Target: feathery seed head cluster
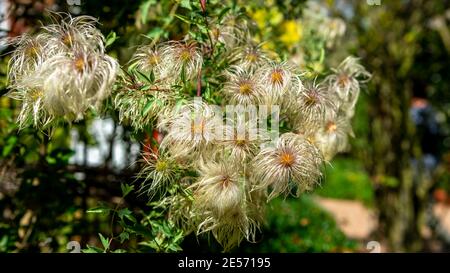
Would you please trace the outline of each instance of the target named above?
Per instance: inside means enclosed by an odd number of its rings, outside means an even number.
[[[164,135],[158,150],[171,158],[177,164],[195,172],[198,176],[183,187],[183,191],[163,199],[160,205],[169,207],[169,217],[189,231],[212,234],[225,250],[231,249],[245,239],[252,241],[262,221],[266,202],[277,196],[291,194],[298,196],[303,192],[311,190],[320,182],[322,165],[336,154],[347,149],[348,137],[352,135],[349,113],[354,109],[360,86],[360,79],[370,76],[354,58],[348,58],[325,78],[310,80],[289,61],[280,62],[246,37],[233,40],[233,46],[227,47],[224,56],[230,65],[220,75],[224,80],[217,92],[223,95],[221,105],[214,105],[201,101],[186,101],[163,114],[160,108],[150,111],[157,121],[157,126]],[[134,58],[137,67],[145,73],[154,73],[156,80],[166,77],[175,71],[172,77],[179,79],[181,70],[186,71],[186,80],[195,80],[195,72],[202,66],[193,60],[202,60],[189,42],[178,43],[170,42],[151,48],[139,49]],[[156,60],[168,55],[176,57],[179,63],[166,72]],[[158,177],[153,178],[156,172],[156,163],[148,162],[143,172],[154,180],[155,185],[163,185]],[[278,115],[273,119],[275,109],[291,131],[278,136]],[[170,87],[167,96],[177,92],[176,88]],[[181,81],[169,80],[169,86]],[[168,58],[169,65],[174,59]],[[226,108],[226,116],[221,112]],[[124,108],[135,108],[131,105]],[[267,129],[269,122],[272,127]],[[188,63],[182,64],[183,59]],[[272,120],[267,120],[270,115]]]
[[[342,19],[330,17],[327,9],[315,1],[307,1],[305,7],[303,11],[303,22],[306,32],[314,32],[325,41],[325,45],[329,48],[335,46],[338,39],[344,36],[346,29],[346,24]]]
[[[155,127],[164,136],[159,146],[144,154],[141,162],[143,166],[137,177],[143,181],[140,191],[152,198],[156,195],[161,196],[158,206],[168,209],[168,218],[188,232],[211,233],[227,251],[244,240],[254,241],[255,235],[264,217],[264,209],[267,202],[276,196],[292,194],[296,196],[315,187],[322,177],[321,166],[336,154],[347,150],[349,136],[353,136],[351,123],[361,84],[371,76],[356,59],[348,56],[329,76],[311,79],[289,60],[283,61],[253,41],[245,24],[235,24],[237,18],[229,17],[217,25],[210,26],[211,36],[207,45],[189,38],[179,41],[170,41],[138,47],[126,72],[118,74],[119,67],[116,61],[104,53],[104,38],[95,27],[96,20],[86,16],[72,18],[68,16],[56,24],[44,27],[37,35],[25,35],[13,41],[17,48],[11,59],[9,78],[11,89],[10,96],[24,101],[18,120],[22,127],[30,121],[37,127],[45,126],[57,117],[63,117],[69,121],[81,119],[89,107],[97,107],[111,92],[114,82],[118,82],[112,100],[121,124],[129,124],[137,131]],[[321,12],[315,13],[312,3],[305,14],[309,22],[327,22],[326,29],[318,28],[321,35],[332,41],[343,32],[339,21],[329,21]],[[220,97],[216,105],[200,100],[188,100],[193,90],[200,94],[206,80],[209,92]],[[222,54],[219,71],[202,70],[204,58],[215,59],[207,54]],[[219,50],[214,51],[210,42],[225,45]],[[288,131],[279,135],[280,121]]]
[[[110,94],[118,72],[119,66],[116,60],[104,53],[104,37],[96,27],[97,20],[89,16],[79,16],[74,18],[69,15],[56,14],[54,19],[59,21],[44,27],[35,35],[25,34],[11,42],[16,48],[10,60],[8,77],[10,90],[9,95],[13,98],[23,100],[22,110],[18,118],[20,127],[25,127],[31,122],[35,127],[43,128],[56,118],[64,118],[69,122],[82,119],[87,110],[91,107],[98,108],[103,100]]]
[[[181,98],[176,86],[177,86],[196,79],[201,69],[203,61],[203,57],[196,42],[188,40],[186,41],[172,41],[161,43],[157,45],[148,45],[142,46],[137,49],[130,62],[130,70],[134,72],[129,75],[122,81],[122,85],[116,93],[114,97],[114,106],[119,112],[119,117],[121,122],[128,122],[134,129],[143,130],[145,126],[157,120],[162,116],[168,115],[170,110],[175,106],[176,101]]]

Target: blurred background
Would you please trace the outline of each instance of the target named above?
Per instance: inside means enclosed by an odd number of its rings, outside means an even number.
[[[256,39],[267,42],[263,46],[281,54],[289,54],[319,73],[336,64],[346,55],[352,54],[361,58],[361,62],[373,76],[363,89],[353,122],[355,136],[351,141],[351,149],[335,158],[325,169],[325,177],[317,190],[300,198],[279,198],[268,204],[266,222],[257,243],[244,243],[234,252],[446,252],[450,250],[450,77],[450,1],[405,0],[401,1],[366,0],[316,1],[276,0],[233,1],[220,1],[246,14],[254,21]],[[137,232],[141,239],[125,238],[119,249],[131,252],[139,250],[150,251],[220,252],[221,248],[211,239],[190,235],[181,240],[175,239],[177,232],[166,227],[161,214],[149,212],[145,196],[129,195],[123,200],[123,184],[131,182],[136,171],[134,162],[151,134],[134,135],[129,128],[119,125],[115,113],[109,113],[107,119],[91,118],[69,127],[61,125],[50,140],[32,128],[18,132],[15,120],[20,103],[2,96],[0,100],[0,252],[69,252],[68,243],[72,241],[101,248],[104,240],[98,233],[108,234],[110,229],[120,229],[113,216],[99,213],[102,207],[124,208],[118,218],[139,212],[150,221],[146,231]],[[179,39],[186,32],[185,27],[174,15],[189,13],[190,1],[174,1],[138,0],[125,2],[120,0],[97,1],[77,0],[0,0],[0,37],[14,37],[28,31],[32,32],[44,22],[48,22],[44,11],[49,10],[91,15],[99,19],[104,36],[113,31],[119,38],[107,51],[124,65],[137,46],[147,40]],[[328,17],[325,35],[340,36],[335,45],[311,38],[305,11],[314,12]],[[0,95],[6,94],[7,45],[0,42]],[[165,247],[154,245],[155,238],[163,238]],[[219,1],[206,1],[211,6]],[[327,52],[323,62],[323,49]]]

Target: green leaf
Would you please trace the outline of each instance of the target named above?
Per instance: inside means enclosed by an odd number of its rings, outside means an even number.
[[[153,235],[148,227],[146,227],[142,225],[139,224],[137,225],[127,227],[127,231],[134,234],[140,235],[144,237],[150,238],[154,236]]]
[[[110,243],[109,239],[104,237],[101,233],[98,233],[99,236],[102,244],[104,248],[105,251],[109,249]]]
[[[197,26],[202,33],[207,34],[209,30],[208,29],[206,26],[201,25],[197,25]]]
[[[119,38],[114,31],[112,31],[107,35],[106,40],[105,47],[109,47],[111,45]]]
[[[153,87],[149,85],[144,85],[138,89],[141,91],[147,91],[151,89]]]
[[[187,9],[192,10],[191,1],[192,0],[181,0],[180,2],[180,6]]]
[[[174,243],[176,243],[182,239],[184,238],[184,234],[183,231],[179,231],[178,233],[173,240]]]
[[[97,207],[95,208],[89,209],[85,212],[89,213],[93,213],[108,214],[111,210],[110,208],[102,207]]]
[[[140,8],[141,16],[141,21],[144,25],[147,21],[147,18],[149,10],[151,5],[155,3],[155,0],[149,0],[141,4]]]
[[[152,30],[147,33],[146,37],[148,37],[150,39],[158,39],[164,32],[164,30],[162,28],[158,27],[154,27]]]
[[[128,232],[122,232],[119,236],[120,242],[122,243],[127,240],[129,240],[130,237]]]
[[[181,15],[175,14],[175,17],[179,19],[188,24],[194,23],[191,21],[191,20],[186,17]]]
[[[4,147],[2,152],[2,156],[5,157],[9,155],[15,146],[17,142],[17,137],[15,136],[10,136],[6,142],[6,145]]]
[[[137,244],[144,246],[157,250],[161,249],[160,248],[155,241],[143,241],[145,242],[140,242]]]
[[[181,74],[181,80],[184,84],[186,81],[186,73],[185,64],[182,65]]]
[[[155,75],[153,71],[153,69],[150,73],[149,78],[152,83],[155,81]]]
[[[139,79],[140,80],[144,82],[151,83],[152,83],[151,79],[146,75],[137,69],[134,71],[136,72]]]
[[[118,215],[120,218],[124,218],[123,217],[131,214],[131,211],[127,208],[125,208],[118,211]]]
[[[121,183],[122,197],[124,197],[128,195],[134,188],[134,185],[130,185],[123,183]]]
[[[136,223],[136,220],[132,214],[132,212],[127,208],[125,208],[118,211],[118,213],[119,218],[121,218],[123,220],[125,218],[133,222],[134,223]]]
[[[130,64],[127,70],[128,73],[130,74],[134,73],[136,66],[137,68],[138,62],[134,62],[136,63],[132,63],[131,66]]]
[[[325,56],[325,49],[323,48],[321,48],[319,62],[322,63],[324,62]]]
[[[93,246],[91,246],[87,245],[87,249],[82,249],[81,251],[84,253],[102,253],[103,251],[103,250],[97,247]]]
[[[221,11],[218,16],[218,21],[221,22],[224,17],[229,10],[232,8],[229,7],[227,7],[222,10]]]
[[[8,236],[6,235],[4,235],[0,241],[0,251],[6,252],[7,250]]]
[[[146,105],[143,110],[143,115],[145,115],[151,110],[153,106],[154,100],[150,100],[152,101],[149,101]]]
[[[57,163],[57,162],[56,158],[50,156],[46,156],[46,160],[48,164],[52,165]]]

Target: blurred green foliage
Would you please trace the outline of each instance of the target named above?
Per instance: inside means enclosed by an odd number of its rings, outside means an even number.
[[[371,181],[364,168],[362,163],[357,160],[349,158],[337,157],[331,162],[331,166],[327,166],[322,184],[315,192],[317,194],[326,197],[341,199],[359,200],[368,206],[374,206],[374,193]]]
[[[264,227],[263,236],[259,242],[255,244],[246,244],[242,248],[243,251],[254,252],[263,252],[267,253],[280,252],[347,252],[355,251],[358,247],[358,242],[349,239],[340,231],[331,215],[318,206],[310,195],[304,195],[298,199],[290,198],[286,199],[278,198],[271,202],[267,210],[267,223]]]

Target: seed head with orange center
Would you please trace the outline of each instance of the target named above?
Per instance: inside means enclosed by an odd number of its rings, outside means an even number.
[[[259,105],[262,100],[263,96],[262,87],[258,84],[254,75],[250,72],[244,68],[240,66],[232,66],[226,74],[227,80],[224,86],[223,91],[230,104],[237,104],[246,106],[251,105]]]
[[[322,163],[322,158],[318,149],[302,136],[292,133],[286,133],[280,136],[274,147],[266,147],[253,159],[253,165],[255,170],[254,175],[254,180],[258,183],[257,188],[270,188],[271,192],[269,196],[269,199],[281,194],[289,194],[294,189],[296,190],[295,195],[299,195],[301,192],[312,189],[315,184],[317,184],[321,174],[320,167]]]

